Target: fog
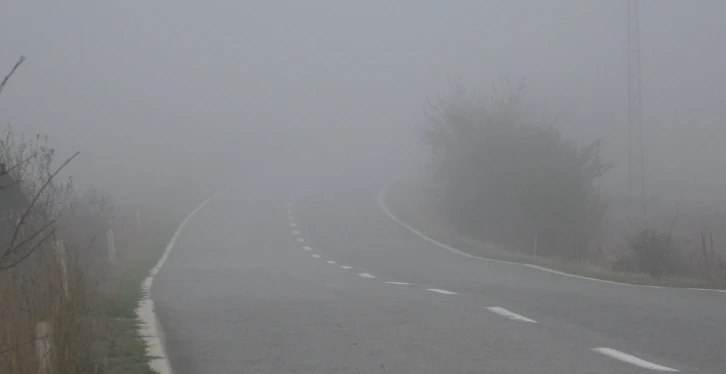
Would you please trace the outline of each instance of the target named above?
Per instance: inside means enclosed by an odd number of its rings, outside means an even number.
[[[7,1],[0,5],[0,69],[7,72],[21,54],[28,58],[2,94],[0,117],[19,133],[47,133],[61,156],[82,151],[68,170],[82,184],[93,184],[120,195],[144,193],[149,186],[164,186],[181,183],[209,190],[252,171],[316,173],[328,167],[360,171],[360,179],[377,170],[404,166],[416,157],[419,125],[423,122],[426,99],[448,89],[453,78],[487,90],[504,76],[526,83],[530,100],[561,119],[558,124],[567,137],[582,142],[603,138],[603,156],[617,164],[603,183],[614,190],[622,189],[627,168],[626,1],[423,1],[214,1],[35,2]],[[641,8],[642,77],[648,193],[674,200],[682,195],[697,205],[721,199],[726,182],[723,166],[725,131],[726,51],[722,35],[726,27],[726,3],[716,1],[649,0]]]

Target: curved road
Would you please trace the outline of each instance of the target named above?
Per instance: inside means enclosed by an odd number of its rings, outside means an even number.
[[[377,203],[380,181],[359,185],[325,183],[326,188],[296,188],[293,184],[268,182],[236,188],[215,199],[190,220],[154,282],[152,292],[174,373],[643,373],[671,371],[720,374],[726,372],[726,293],[626,286],[572,278],[522,266],[473,259],[454,254],[416,236],[386,216]]]

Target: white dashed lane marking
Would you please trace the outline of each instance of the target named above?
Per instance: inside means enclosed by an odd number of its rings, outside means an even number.
[[[591,350],[614,359],[634,365],[642,368],[656,371],[667,372],[678,372],[679,370],[659,365],[639,358],[610,348],[602,347],[598,347]]]
[[[331,264],[336,264],[336,262],[331,260],[330,261],[326,261],[326,263]]]
[[[296,223],[295,222],[291,222],[290,225],[292,227],[296,227]]]
[[[388,284],[403,285],[409,285],[410,283],[403,282],[399,282],[387,281],[389,282],[384,282]]]
[[[304,242],[304,239],[299,237],[295,239],[297,240],[297,241],[301,243]]]
[[[352,269],[352,267],[343,265],[339,266],[344,269]]]
[[[450,291],[441,289],[437,289],[432,288],[426,290],[430,291],[443,294],[453,295],[457,295],[457,293]]]
[[[321,256],[317,254],[313,254],[312,257],[316,258],[320,258]]]
[[[311,251],[312,249],[311,247],[307,246],[303,246],[303,248],[302,246],[303,250],[307,251]]]
[[[360,273],[358,274],[360,277],[367,278],[374,278],[376,277],[372,275],[367,273]]]
[[[292,231],[294,235],[299,235],[301,234],[299,230],[294,230]]]
[[[536,321],[518,314],[512,312],[504,308],[500,307],[487,307],[488,310],[495,313],[513,320],[532,323],[536,323]]]

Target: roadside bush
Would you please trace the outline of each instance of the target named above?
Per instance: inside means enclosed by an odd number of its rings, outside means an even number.
[[[458,230],[477,237],[500,242],[521,250],[532,250],[533,238],[537,238],[538,254],[560,258],[569,261],[582,261],[587,259],[592,238],[599,226],[604,210],[595,183],[612,165],[600,158],[600,141],[581,147],[566,139],[554,128],[555,120],[535,116],[524,100],[524,86],[518,86],[508,94],[499,94],[496,89],[491,95],[481,98],[473,91],[465,90],[459,83],[451,94],[440,96],[438,102],[432,104],[428,113],[428,125],[424,131],[424,142],[432,156],[432,171],[439,188],[440,208]]]
[[[627,243],[619,258],[614,264],[614,270],[621,271],[644,273],[657,278],[667,275],[683,274],[685,269],[683,260],[679,254],[683,252],[670,233],[655,229],[643,229],[633,236]]]

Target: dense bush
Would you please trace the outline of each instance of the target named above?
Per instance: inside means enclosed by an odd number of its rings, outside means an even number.
[[[492,95],[482,97],[457,85],[452,94],[441,96],[428,113],[428,125],[424,132],[425,145],[431,150],[433,174],[440,185],[441,207],[455,226],[469,234],[506,243],[516,248],[530,250],[536,235],[540,254],[559,257],[568,260],[584,260],[592,237],[604,212],[595,183],[611,166],[600,158],[600,141],[581,147],[566,139],[553,127],[555,121],[533,115],[524,100],[524,86],[517,87],[511,94],[498,94],[495,89]]]

